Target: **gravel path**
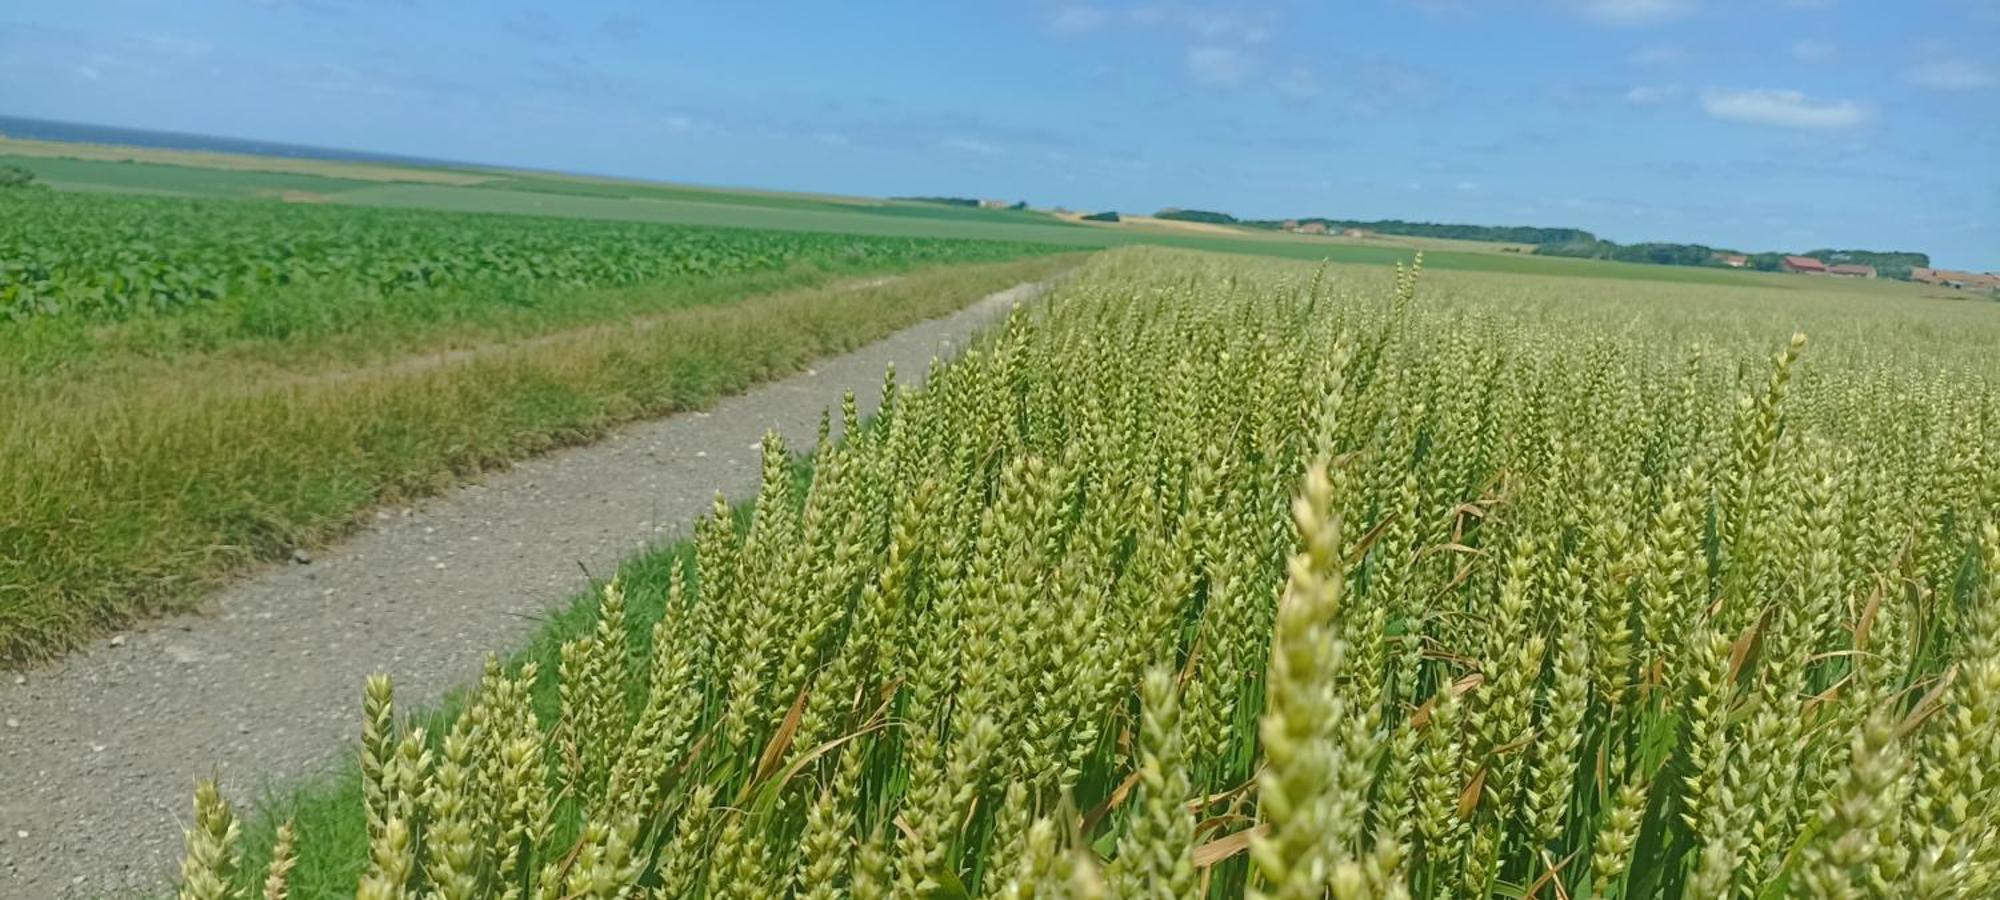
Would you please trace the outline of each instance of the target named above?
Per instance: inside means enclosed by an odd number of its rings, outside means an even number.
[[[586,587],[580,565],[601,577],[634,552],[679,538],[719,489],[737,497],[755,491],[761,435],[775,426],[793,447],[810,446],[821,413],[850,388],[872,406],[885,366],[894,362],[906,383],[921,377],[932,355],[950,352],[980,326],[1043,289],[1030,283],[989,296],[963,311],[913,327],[801,374],[724,400],[709,410],[626,426],[597,443],[536,458],[412,509],[381,511],[374,526],[309,561],[268,568],[214,597],[209,615],[168,620],[99,643],[49,668],[0,681],[0,898],[93,897],[159,888],[177,863],[194,778],[216,773],[239,802],[291,777],[324,769],[358,733],[360,687],[369,672],[387,672],[396,679],[399,703],[422,704],[475,677],[487,652],[512,646],[535,627],[535,617]]]

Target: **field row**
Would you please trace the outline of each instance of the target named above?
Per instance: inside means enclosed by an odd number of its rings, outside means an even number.
[[[746,522],[721,507],[697,527],[691,556],[603,589],[590,623],[541,666],[491,666],[461,713],[428,731],[400,718],[386,678],[367,684],[357,792],[333,820],[303,818],[241,854],[238,826],[212,785],[198,792],[183,896],[212,897],[285,870],[302,893],[394,896],[919,897],[1989,896],[2000,889],[2000,746],[1991,737],[2000,693],[2000,362],[1928,337],[1940,321],[1905,311],[1689,295],[1668,303],[1627,296],[1534,305],[1470,288],[1147,252],[1118,253],[914,392],[886,384],[881,416],[844,443],[815,446],[806,483],[776,439],[765,442],[765,481]],[[1961,347],[1991,346],[2000,322],[1958,318]],[[1832,333],[1808,342],[1772,318]]]

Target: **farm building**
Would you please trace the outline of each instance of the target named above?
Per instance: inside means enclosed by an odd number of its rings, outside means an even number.
[[[1877,277],[1877,271],[1873,266],[1858,264],[1839,264],[1832,266],[1827,270],[1828,274],[1838,277],[1872,279]]]
[[[1785,256],[1781,264],[1784,271],[1793,273],[1810,274],[1829,274],[1826,264],[1820,260],[1812,257],[1794,256]]]
[[[1716,261],[1725,267],[1744,268],[1749,265],[1749,259],[1746,255],[1721,253],[1715,256]]]
[[[2000,290],[2000,274],[1937,269],[1918,267],[1912,269],[1910,280],[1968,290],[1991,291]]]
[[[1327,227],[1322,223],[1314,222],[1308,222],[1297,227],[1295,232],[1305,234],[1327,234]]]
[[[1364,238],[1372,235],[1368,230],[1359,228],[1347,228],[1342,230],[1341,236],[1351,238]]]

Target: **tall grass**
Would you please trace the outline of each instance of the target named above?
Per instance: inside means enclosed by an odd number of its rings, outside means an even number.
[[[1866,344],[1741,330],[1772,312],[1602,302],[1530,310],[1419,290],[1414,272],[1388,283],[1136,252],[1104,261],[1036,312],[1024,312],[920,392],[889,384],[876,426],[811,449],[811,480],[800,484],[778,439],[765,441],[765,482],[746,518],[719,507],[664,578],[608,584],[547,665],[491,666],[457,716],[402,723],[386,678],[368,684],[345,882],[315,881],[327,894],[466,897],[1446,897],[1989,896],[2000,853],[1999,751],[1989,732],[2000,703],[2000,416],[1993,359],[1924,347],[1904,310],[1879,312]],[[224,804],[199,792],[182,896],[240,896],[267,872],[242,862]],[[301,827],[296,853],[339,840]],[[1833,324],[1836,314],[1801,306],[1778,314]]]
[[[579,442],[634,417],[690,408],[973,301],[984,294],[1073,265],[1074,258],[1051,258],[924,271],[865,288],[836,284],[679,307],[599,325],[540,332],[509,341],[467,344],[441,354],[347,365],[279,366],[252,352],[172,353],[165,364],[118,355],[75,377],[22,376],[0,391],[0,661],[54,655],[99,628],[182,603],[242,566],[336,534],[369,506],[430,493],[484,469],[554,446]]]

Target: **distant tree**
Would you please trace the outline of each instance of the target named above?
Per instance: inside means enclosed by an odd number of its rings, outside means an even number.
[[[2,165],[0,169],[0,189],[9,189],[26,188],[38,186],[35,174],[26,168],[16,165]]]
[[[1906,280],[1910,278],[1912,268],[1921,267],[1930,268],[1930,259],[1926,253],[1911,251],[1876,251],[1856,249],[1841,250],[1829,249],[1815,249],[1802,254],[1818,259],[1830,265],[1844,263],[1867,265],[1876,268],[1879,277]]]
[[[1098,213],[1081,216],[1080,219],[1084,221],[1103,222],[1110,222],[1115,223],[1120,221],[1120,215],[1115,211],[1107,211]]]
[[[1535,251],[1538,255],[1590,258],[1669,265],[1696,266],[1719,266],[1718,254],[1729,252],[1704,245],[1655,242],[1621,245],[1614,242],[1594,239],[1587,241],[1540,244]],[[1875,266],[1880,277],[1909,279],[1911,266],[1928,266],[1928,255],[1916,252],[1888,252],[1861,250],[1826,250],[1822,249],[1797,255],[1813,257],[1829,264],[1850,263]],[[1773,252],[1748,254],[1748,268],[1760,271],[1780,271],[1785,254]]]
[[[1355,229],[1386,235],[1409,236],[1524,244],[1587,244],[1597,239],[1590,232],[1572,228],[1548,228],[1524,226],[1491,226],[1447,223],[1413,222],[1398,220],[1346,220],[1318,217],[1309,217],[1289,220],[1254,220],[1242,223],[1256,227],[1280,229],[1289,221],[1295,226],[1318,223],[1331,232]]]
[[[1156,213],[1156,218],[1171,220],[1197,222],[1213,224],[1234,224],[1238,222],[1236,218],[1226,213],[1202,210],[1171,208]]]
[[[971,198],[938,196],[907,196],[905,197],[892,197],[891,199],[910,202],[916,202],[954,206],[975,207],[979,206],[979,200]]]

